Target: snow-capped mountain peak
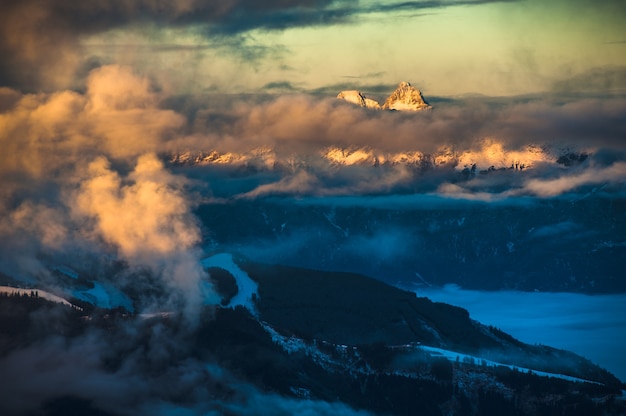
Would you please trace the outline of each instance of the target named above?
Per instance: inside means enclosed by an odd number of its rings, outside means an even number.
[[[403,81],[398,86],[394,92],[388,97],[382,107],[382,109],[405,111],[419,111],[432,108],[424,99],[420,91],[407,82]]]
[[[386,100],[382,107],[377,101],[367,98],[364,94],[357,90],[345,90],[340,92],[337,96],[338,99],[341,99],[364,108],[380,110],[415,111],[419,111],[432,108],[424,99],[420,91],[408,82],[402,81],[395,90]]]

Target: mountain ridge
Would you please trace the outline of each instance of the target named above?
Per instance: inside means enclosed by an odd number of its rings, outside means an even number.
[[[562,414],[569,415],[622,415],[626,407],[622,394],[623,382],[585,358],[563,350],[522,343],[504,332],[472,320],[465,309],[423,298],[363,275],[332,272],[256,263],[219,251],[203,261],[224,303],[198,305],[191,316],[172,303],[162,304],[161,312],[146,314],[94,306],[78,309],[30,295],[0,295],[0,375],[11,381],[0,391],[0,413],[51,416],[63,414],[94,414],[112,416],[135,414],[156,414],[152,405],[156,402],[166,410],[179,408],[195,414],[293,414],[311,406],[318,406],[309,414],[345,414],[342,409],[355,409],[347,414],[414,416],[416,409],[424,416],[453,414],[461,416]],[[110,390],[82,388],[93,384],[123,386],[111,401]],[[289,405],[279,412],[264,411],[269,399]],[[157,300],[152,295],[137,291],[137,296]],[[70,378],[81,382],[49,383]],[[258,294],[250,285],[249,278],[258,284]],[[27,403],[9,398],[27,396]],[[16,410],[27,405],[30,412]],[[140,395],[132,388],[140,385]]]
[[[318,163],[328,164],[329,167],[359,165],[368,166],[392,166],[399,165],[414,166],[421,169],[444,167],[454,167],[469,174],[471,169],[476,173],[507,169],[520,170],[530,169],[539,164],[548,163],[568,167],[577,165],[585,161],[592,152],[587,150],[575,152],[570,149],[555,149],[548,146],[528,145],[520,150],[506,150],[497,141],[486,141],[479,149],[460,151],[447,147],[442,147],[431,153],[426,153],[419,150],[393,151],[386,151],[368,146],[340,146],[332,145],[319,149],[315,154],[293,154],[286,156],[280,154],[274,149],[267,147],[261,147],[241,152],[220,152],[215,150],[201,151],[181,151],[164,154],[163,159],[173,166],[213,165],[249,167],[258,169],[269,170],[284,168],[296,168]]]

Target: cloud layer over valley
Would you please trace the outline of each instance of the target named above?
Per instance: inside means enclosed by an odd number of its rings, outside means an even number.
[[[0,132],[2,189],[3,272],[28,279],[47,270],[38,259],[42,252],[61,253],[75,249],[110,252],[129,264],[166,274],[172,285],[188,289],[201,279],[197,264],[203,230],[192,210],[202,201],[227,202],[229,198],[246,199],[275,195],[320,196],[343,196],[416,193],[470,201],[514,200],[518,197],[554,197],[566,193],[596,189],[619,198],[624,190],[626,144],[625,103],[621,98],[572,98],[564,101],[548,97],[506,101],[471,99],[443,103],[431,111],[413,114],[368,111],[337,100],[297,94],[278,97],[261,97],[255,103],[167,96],[158,86],[125,67],[114,65],[94,69],[87,79],[84,93],[67,90],[53,93],[25,94],[5,87],[1,92]],[[218,154],[183,167],[169,162],[173,154]]]

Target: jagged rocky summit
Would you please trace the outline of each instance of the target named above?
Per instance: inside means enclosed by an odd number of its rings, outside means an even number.
[[[388,97],[382,107],[384,109],[406,111],[419,111],[431,108],[431,107],[424,99],[420,91],[407,82],[401,82],[394,92]]]
[[[382,106],[376,101],[366,97],[360,91],[354,90],[348,90],[340,92],[336,97],[365,108],[389,110],[408,111],[419,111],[433,108],[424,99],[419,89],[415,88],[410,83],[402,81],[398,86],[394,92],[387,98]]]

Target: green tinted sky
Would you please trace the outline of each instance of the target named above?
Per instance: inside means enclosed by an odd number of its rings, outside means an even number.
[[[311,90],[335,86],[376,90],[375,85],[392,85],[406,79],[418,86],[428,95],[455,95],[473,93],[492,95],[507,95],[531,93],[563,88],[582,90],[623,90],[626,85],[626,23],[624,2],[596,1],[545,1],[530,0],[440,7],[420,7],[402,10],[375,10],[399,2],[348,2],[361,11],[336,24],[286,28],[282,30],[255,30],[217,36],[207,35],[201,25],[163,29],[156,26],[118,29],[84,39],[86,53],[96,55],[102,60],[129,64],[153,75],[177,91],[257,92],[269,84],[276,91],[288,89]]]

